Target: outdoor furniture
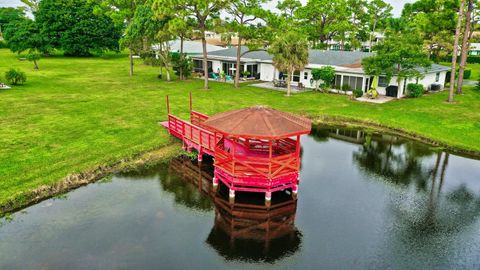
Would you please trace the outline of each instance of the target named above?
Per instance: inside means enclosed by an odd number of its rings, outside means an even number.
[[[212,72],[211,75],[211,77],[215,80],[219,80],[219,77],[216,73]]]
[[[304,90],[305,89],[305,85],[304,87],[303,83],[299,82],[297,87],[298,87],[299,90]]]
[[[234,80],[233,79],[231,75],[226,75],[226,81]]]

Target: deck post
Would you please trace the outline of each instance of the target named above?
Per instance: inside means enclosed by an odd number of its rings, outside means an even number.
[[[198,154],[198,158],[197,156],[198,162],[202,162],[203,156],[201,155],[203,155],[202,151],[202,147],[200,146],[199,145]]]
[[[271,204],[272,194],[270,190],[266,192],[265,195],[265,202],[266,206],[270,206]]]
[[[218,179],[215,175],[212,180],[213,188],[215,190],[217,189],[218,185]]]
[[[234,203],[235,199],[235,190],[230,188],[229,191],[229,201],[230,203]]]

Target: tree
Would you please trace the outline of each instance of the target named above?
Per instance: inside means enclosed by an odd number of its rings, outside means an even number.
[[[402,16],[408,29],[417,31],[420,34],[424,44],[428,49],[429,55],[430,57],[434,56],[438,58],[442,52],[445,55],[450,53],[452,49],[453,38],[455,31],[455,11],[458,7],[458,0],[420,0],[410,4],[406,4],[402,13]]]
[[[102,0],[100,6],[96,6],[101,10],[103,10],[106,15],[110,17],[117,26],[119,28],[126,30],[132,22],[137,6],[145,3],[145,0]],[[129,75],[133,77],[134,71],[133,47],[129,47]]]
[[[78,56],[87,56],[92,54],[92,52],[101,52],[107,50],[118,50],[118,43],[120,36],[119,28],[115,27],[112,20],[104,14],[94,13],[95,3],[85,0],[42,0],[35,15],[36,21],[40,26],[41,32],[49,41],[52,47],[63,50],[65,55]]]
[[[25,13],[23,8],[13,8],[11,7],[3,8],[4,7],[0,8],[0,37],[2,37],[4,32],[9,25],[13,27],[15,27],[15,23],[17,23],[21,21],[26,19],[25,17]]]
[[[369,24],[369,52],[371,51],[372,45],[372,38],[376,31],[378,26],[381,25],[385,28],[386,20],[392,16],[392,12],[393,8],[390,4],[386,3],[382,0],[373,0],[368,3],[367,7],[368,11],[369,19],[368,26]]]
[[[34,69],[37,70],[39,69],[38,63],[37,63],[40,59],[41,58],[41,54],[36,51],[31,51],[27,54],[26,59],[29,61],[34,63]]]
[[[33,13],[37,11],[38,11],[40,2],[42,0],[21,0],[21,2],[27,6],[29,10]]]
[[[455,79],[456,67],[458,52],[458,46],[460,34],[462,23],[464,10],[465,0],[460,0],[460,7],[459,7],[457,23],[455,32],[454,43],[453,52],[452,54],[451,69],[450,86],[449,91],[448,102],[451,103],[454,101],[454,91]]]
[[[255,23],[257,19],[262,18],[264,15],[263,9],[259,6],[267,1],[265,0],[232,0],[226,8],[226,12],[232,17],[226,23],[226,29],[231,33],[235,33],[237,36],[236,69],[234,81],[235,88],[238,88],[240,79],[240,61],[242,53],[242,44],[244,40],[253,48],[257,48],[259,43],[256,43],[259,31],[257,31],[258,23]],[[250,50],[247,50],[244,54]]]
[[[8,42],[10,50],[13,52],[20,53],[27,51],[32,54],[33,52],[47,54],[52,50],[50,43],[47,37],[41,33],[40,25],[35,22],[27,19],[22,21],[16,22],[13,27],[8,27],[4,34],[5,40]]]
[[[277,8],[281,13],[281,15],[285,18],[293,18],[295,14],[295,13],[302,5],[300,1],[296,0],[285,0],[281,1],[278,1]]]
[[[306,5],[298,9],[296,13],[299,20],[299,23],[302,27],[303,32],[307,34],[309,40],[315,48],[319,42],[321,47],[325,48],[327,45],[327,41],[336,37],[341,33],[345,33],[350,26],[350,23],[347,18],[350,18],[349,8],[346,0],[309,0]]]
[[[313,69],[311,70],[313,80],[317,81],[316,82],[316,89],[318,90],[319,85],[319,81],[322,80],[325,87],[331,87],[333,81],[335,77],[335,70],[333,67],[329,66],[324,66],[324,67]]]
[[[170,80],[170,48],[168,42],[172,39],[168,32],[162,31],[168,21],[168,17],[163,19],[164,20],[156,19],[150,5],[145,4],[143,5],[138,5],[133,18],[125,31],[125,33],[121,40],[122,46],[126,46],[132,51],[138,53],[143,56],[151,56],[152,49],[152,45],[156,44],[158,49],[157,54],[162,63],[161,66],[166,68],[167,76],[167,80]]]
[[[386,75],[388,81],[390,81],[393,76],[397,76],[397,85],[400,90],[401,81],[409,79],[422,77],[421,68],[428,68],[431,64],[421,42],[421,38],[415,33],[400,33],[396,32],[390,34],[383,42],[373,47],[377,54],[373,56],[365,58],[362,61],[363,68],[366,74],[374,76]]]
[[[204,83],[204,90],[208,89],[208,79],[209,79],[207,55],[207,46],[205,32],[212,28],[212,21],[219,18],[219,13],[226,4],[226,0],[189,0],[191,1],[183,0],[154,0],[153,5],[154,12],[158,14],[162,14],[166,15],[171,14],[176,14],[177,10],[182,10],[188,13],[188,16],[194,18],[195,22],[194,27],[199,33],[199,37],[201,38],[203,55]]]
[[[468,0],[467,9],[465,23],[465,29],[463,35],[460,64],[457,86],[457,94],[462,94],[464,75],[466,63],[467,58],[470,45],[469,41],[472,23],[471,24],[472,19],[472,15],[474,8],[474,0]]]
[[[291,92],[291,81],[293,74],[295,70],[303,70],[308,63],[309,57],[308,41],[305,37],[297,32],[291,30],[283,35],[278,37],[271,45],[269,49],[269,53],[273,55],[273,63],[276,68],[281,71],[285,70],[287,73],[287,96],[290,96]]]

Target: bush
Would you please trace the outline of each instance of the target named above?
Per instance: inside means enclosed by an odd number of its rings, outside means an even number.
[[[467,63],[472,64],[479,64],[480,62],[480,55],[469,55],[467,58]]]
[[[412,98],[416,98],[422,96],[424,91],[423,86],[424,85],[418,84],[414,84],[412,83],[407,85],[407,96]]]
[[[8,46],[6,42],[2,40],[0,40],[0,49],[4,48],[8,48]]]
[[[353,94],[355,98],[358,98],[363,96],[363,91],[359,89],[355,89],[354,91],[353,89]]]
[[[22,70],[12,68],[5,73],[5,78],[10,84],[14,85],[23,84],[27,79],[25,72],[21,71]]]
[[[464,79],[469,79],[471,76],[471,69],[465,69],[464,72]]]

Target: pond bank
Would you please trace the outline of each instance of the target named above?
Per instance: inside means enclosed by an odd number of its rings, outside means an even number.
[[[84,172],[72,174],[67,176],[53,185],[42,185],[36,189],[18,194],[15,198],[0,206],[0,217],[4,214],[14,212],[26,207],[44,200],[67,192],[74,189],[97,181],[103,178],[116,173],[135,170],[141,168],[152,166],[162,162],[166,162],[179,154],[181,147],[180,143],[175,141],[156,149],[142,153],[130,158],[126,158],[112,164],[102,164],[93,169]]]
[[[0,206],[0,215],[17,211],[28,206],[88,184],[99,180],[113,174],[124,171],[130,171],[168,161],[179,154],[181,149],[180,142],[175,141],[156,149],[139,154],[132,158],[126,158],[112,164],[99,165],[94,169],[80,173],[70,174],[55,184],[53,185],[43,185],[36,189],[19,194],[15,198]],[[350,127],[388,133],[420,142],[462,156],[480,159],[480,152],[476,151],[468,150],[453,146],[448,145],[437,140],[431,139],[412,132],[397,128],[392,128],[378,123],[346,117],[323,116],[319,117],[309,117],[313,120],[313,125],[327,125],[343,127]]]
[[[328,116],[321,117],[312,118],[314,125],[319,125],[323,124],[335,126],[346,127],[353,127],[361,129],[371,129],[374,131],[385,132],[390,134],[400,136],[423,143],[434,147],[438,147],[446,151],[462,156],[478,159],[480,158],[480,151],[470,150],[455,146],[450,145],[439,140],[426,137],[419,134],[415,132],[410,131],[399,128],[395,128],[380,124],[380,123],[369,121],[346,117]]]

